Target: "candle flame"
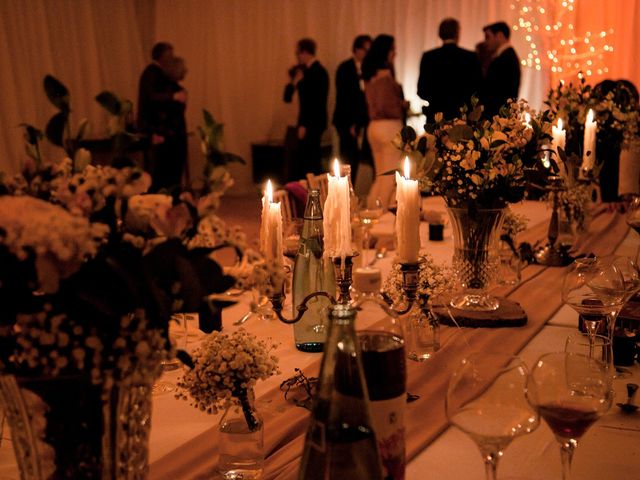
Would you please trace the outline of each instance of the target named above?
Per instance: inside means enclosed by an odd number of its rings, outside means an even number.
[[[270,179],[268,179],[265,191],[265,194],[267,198],[268,202],[272,203],[273,201],[273,189],[272,184]]]
[[[340,178],[340,164],[337,158],[336,159],[335,157],[333,167],[334,165],[334,175],[338,178]]]
[[[531,126],[530,121],[531,123],[531,115],[527,112],[524,113],[525,125],[527,126]]]
[[[563,128],[563,123],[562,118],[558,118],[557,124],[557,128],[560,130],[564,129]]]
[[[588,124],[594,121],[594,113],[592,109],[589,109],[586,120]]]
[[[410,162],[408,156],[405,156],[404,167],[404,176],[406,180],[410,179]]]

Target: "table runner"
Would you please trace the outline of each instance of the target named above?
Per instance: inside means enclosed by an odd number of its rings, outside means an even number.
[[[447,382],[451,372],[463,357],[474,351],[495,351],[518,353],[561,306],[560,289],[565,268],[551,268],[534,265],[524,269],[522,282],[518,286],[499,289],[495,292],[521,303],[530,318],[526,326],[506,329],[459,329],[448,327],[441,328],[442,349],[430,361],[423,363],[408,362],[408,391],[420,396],[419,400],[407,405],[405,424],[408,462],[433,441],[448,425],[444,408]],[[308,421],[308,412],[284,401],[282,392],[274,388],[259,397],[258,406],[265,419],[265,479],[289,480],[296,478]],[[153,469],[162,473],[161,478],[210,478],[215,468],[215,456],[198,445],[215,443],[218,431],[209,431],[191,440],[182,450],[180,462],[175,462],[170,457],[157,461]],[[581,237],[578,245],[580,253],[611,254],[623,239],[628,227],[620,215],[598,212],[594,218],[586,234]],[[522,240],[531,242],[545,238],[548,222],[542,222],[522,234]],[[304,371],[308,375],[317,375],[320,362],[320,357]]]

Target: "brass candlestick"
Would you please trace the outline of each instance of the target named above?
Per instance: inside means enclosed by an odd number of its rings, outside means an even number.
[[[559,192],[567,190],[563,182],[563,178],[559,176],[551,176],[549,179],[550,184],[546,189],[551,193],[553,200],[553,209],[548,231],[548,243],[534,254],[537,263],[542,265],[551,266],[566,266],[572,263],[574,259],[568,253],[569,248],[555,245],[558,239],[559,219]]]

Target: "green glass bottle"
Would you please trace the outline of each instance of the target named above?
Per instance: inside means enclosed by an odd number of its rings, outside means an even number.
[[[305,210],[299,249],[295,259],[293,275],[293,315],[297,313],[296,307],[311,293],[321,291],[334,295],[336,290],[334,268],[330,259],[323,256],[324,250],[323,217],[320,199],[320,194],[318,190],[310,190]],[[327,327],[326,323],[327,313],[330,302],[326,297],[315,297],[307,303],[308,309],[299,321],[294,324],[294,338],[296,346],[299,350],[307,352],[321,352],[327,335]]]

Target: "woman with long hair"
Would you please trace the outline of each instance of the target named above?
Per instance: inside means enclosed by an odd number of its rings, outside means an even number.
[[[385,176],[381,174],[399,167],[401,157],[401,153],[391,142],[403,126],[408,103],[404,99],[402,87],[395,79],[393,63],[395,56],[395,42],[393,36],[382,34],[376,37],[363,61],[362,68],[362,75],[365,82],[365,91],[370,121],[367,133],[377,174],[368,196],[368,205],[373,208],[378,198],[385,209],[391,204],[394,191],[394,177],[389,175]]]

